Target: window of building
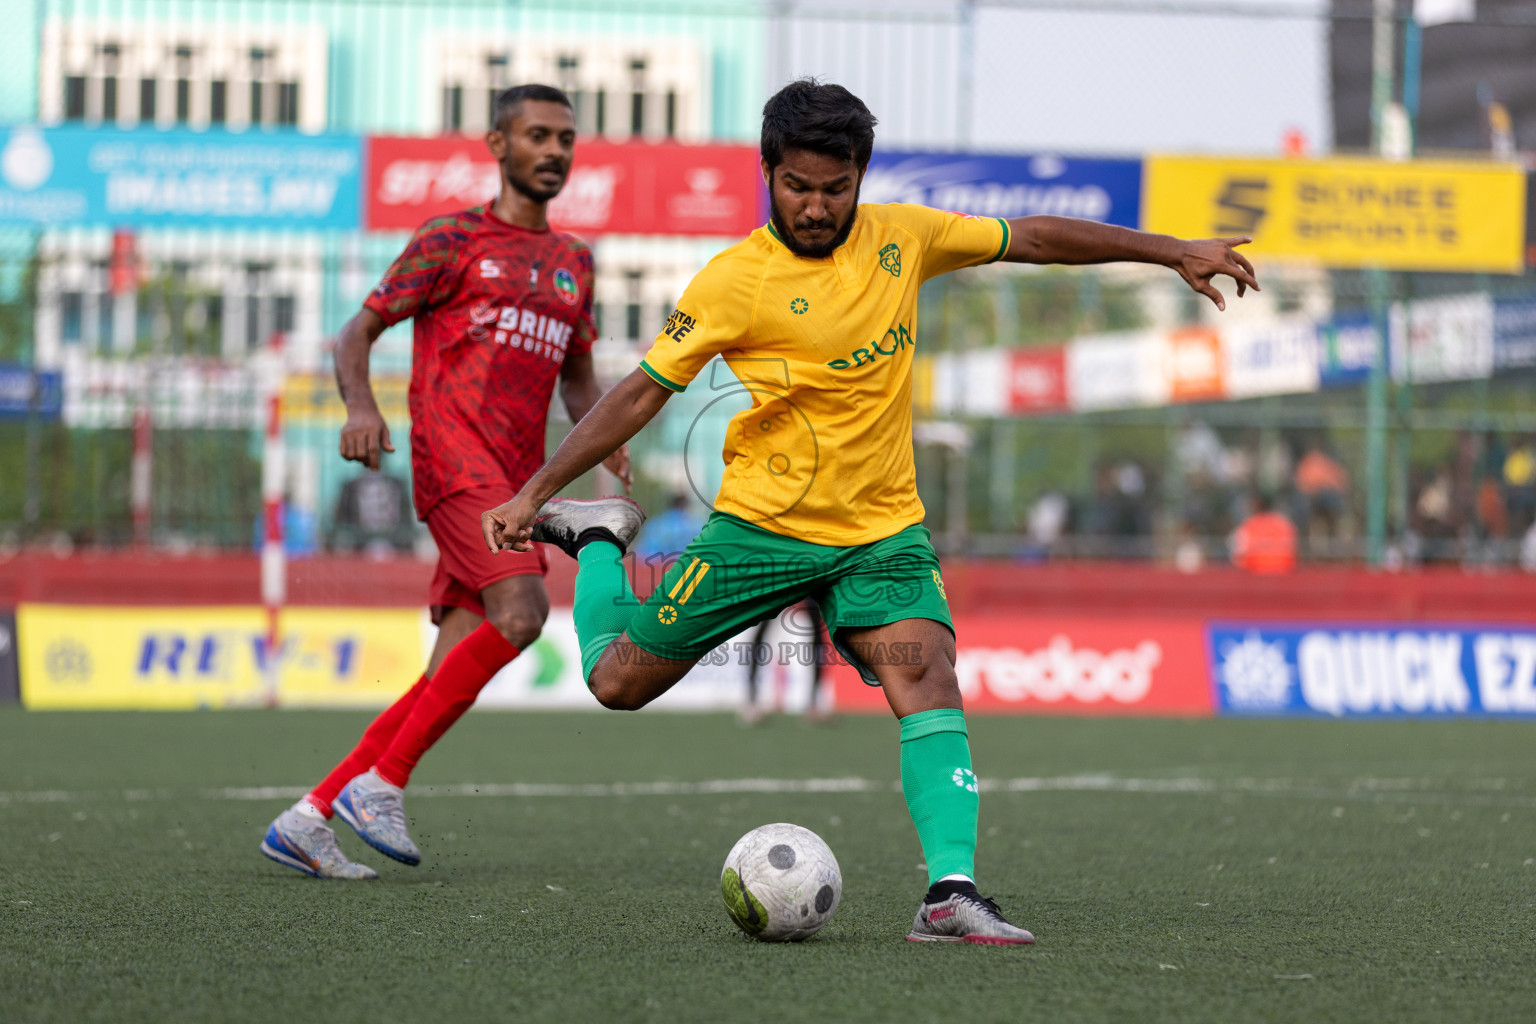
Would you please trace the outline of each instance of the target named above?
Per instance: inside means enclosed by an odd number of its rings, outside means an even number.
[[[328,50],[325,29],[315,25],[184,24],[161,22],[125,26],[119,21],[55,18],[45,22],[39,68],[45,85],[38,104],[42,121],[75,120],[100,123],[206,126],[223,125],[239,131],[250,126],[295,127],[311,132],[325,129]]]
[[[701,139],[708,135],[710,90],[707,54],[697,40],[689,37],[640,38],[587,35],[576,37],[521,35],[497,40],[469,33],[446,32],[430,40],[427,67],[436,68],[442,97],[441,126],[445,132],[490,122],[496,96],[509,85],[521,82],[554,82],[569,95],[579,133],[622,137]]]

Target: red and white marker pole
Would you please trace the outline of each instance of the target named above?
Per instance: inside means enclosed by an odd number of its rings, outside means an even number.
[[[282,386],[283,382],[282,335],[274,334],[269,349],[269,365],[264,376],[264,402],[266,419],[262,466],[262,488],[264,529],[261,553],[261,597],[266,610],[267,626],[264,665],[264,704],[275,708],[280,703],[281,657],[280,613],[286,600],[286,559],[284,541],[285,446],[282,428]]]

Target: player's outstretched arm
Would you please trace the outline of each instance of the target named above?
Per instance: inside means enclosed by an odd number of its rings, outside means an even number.
[[[1239,298],[1250,288],[1261,291],[1251,264],[1234,247],[1251,242],[1249,237],[1188,240],[1084,220],[1051,216],[1033,216],[1009,220],[1010,242],[1002,260],[1021,263],[1082,265],[1115,262],[1138,262],[1165,265],[1179,273],[1194,290],[1209,297],[1220,310],[1225,308],[1224,296],[1211,282],[1216,275],[1228,275],[1236,281]]]
[[[394,452],[387,425],[378,408],[369,380],[369,360],[372,346],[386,327],[384,320],[373,310],[365,307],[344,325],[338,335],[334,358],[336,379],[347,410],[347,418],[340,436],[340,454],[344,459],[363,463],[371,470],[379,470],[382,452]]]
[[[573,480],[601,462],[629,440],[658,413],[673,393],[638,368],[603,395],[587,415],[583,416],[548,461],[511,500],[482,514],[482,531],[489,550],[530,550],[532,525],[540,507]]]

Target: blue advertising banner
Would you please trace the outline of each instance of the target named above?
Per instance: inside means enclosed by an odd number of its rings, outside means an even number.
[[[1473,628],[1462,626],[1292,626],[1213,624],[1208,629],[1208,650],[1218,713],[1232,715],[1292,715],[1324,717],[1501,715],[1536,716],[1536,630],[1515,627]]]
[[[1500,370],[1536,366],[1536,299],[1496,300],[1494,304],[1494,369]]]
[[[1356,385],[1368,379],[1376,355],[1378,343],[1376,326],[1368,315],[1338,317],[1319,327],[1318,353],[1320,386],[1326,388]]]
[[[356,229],[359,225],[361,138],[350,135],[314,137],[283,133],[135,129],[131,130],[18,126],[0,130],[0,223],[39,225],[88,224],[116,226],[167,226],[302,229]]]
[[[1139,227],[1142,162],[1138,159],[1104,159],[1065,157],[1048,154],[1007,155],[875,151],[861,188],[861,201],[877,203],[910,203],[979,216],[1008,218],[1044,214],[1077,217],[1133,228]]]
[[[43,419],[56,420],[61,414],[63,398],[62,373],[54,371],[34,373],[30,367],[14,364],[0,364],[0,420],[22,419],[31,414]]]

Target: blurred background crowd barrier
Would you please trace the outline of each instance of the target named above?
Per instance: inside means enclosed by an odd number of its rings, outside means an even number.
[[[497,90],[537,79],[569,90],[583,134],[572,179],[552,216],[595,245],[598,373],[610,383],[633,368],[696,269],[766,218],[754,147],[762,99],[785,80],[807,73],[849,85],[882,120],[863,200],[917,202],[989,217],[1056,213],[1193,236],[1249,234],[1264,290],[1218,311],[1163,268],[977,268],[926,285],[914,340],[918,484],[943,553],[1026,561],[1138,559],[1192,571],[1229,560],[1231,534],[1263,503],[1293,522],[1301,561],[1536,567],[1536,281],[1527,209],[1536,140],[1536,4],[1280,2],[637,3],[348,0],[284,3],[38,0],[8,13],[0,69],[0,553],[135,547],[182,554],[251,551],[261,543],[263,437],[271,396],[281,399],[284,540],[290,557],[357,552],[379,560],[432,555],[409,504],[408,324],[387,332],[374,353],[375,387],[399,451],[373,476],[336,455],[343,410],[330,376],[330,343],[422,219],[491,198],[497,174],[479,139]],[[636,441],[637,497],[649,508],[702,512],[719,481],[719,441],[746,392],[695,385]],[[570,428],[556,402],[549,444]],[[577,493],[613,487],[589,477]]]

